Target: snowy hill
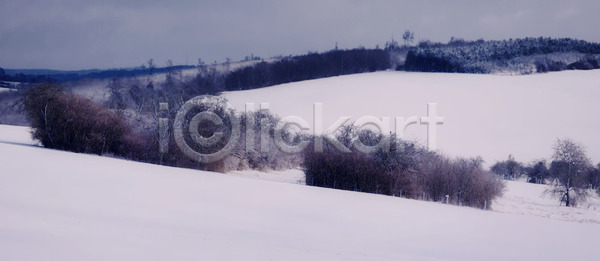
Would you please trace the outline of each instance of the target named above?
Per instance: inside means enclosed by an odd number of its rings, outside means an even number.
[[[0,260],[520,260],[597,260],[596,246],[600,225],[589,222],[569,222],[527,215],[501,213],[377,195],[334,190],[220,174],[137,163],[117,159],[49,150],[32,145],[27,128],[0,126]],[[509,182],[508,198],[513,191]]]
[[[533,160],[550,157],[553,143],[558,138],[568,137],[585,145],[593,162],[600,162],[600,119],[596,116],[600,111],[598,100],[600,96],[600,70],[586,71],[570,71],[520,76],[433,73],[382,72],[359,74],[293,83],[253,90],[225,93],[224,95],[237,110],[244,111],[244,103],[270,103],[270,110],[280,116],[299,116],[313,126],[313,103],[323,102],[324,130],[332,125],[338,117],[349,116],[354,120],[361,116],[392,117],[392,131],[394,117],[427,116],[427,103],[437,103],[437,113],[444,118],[444,124],[437,128],[437,145],[441,152],[451,156],[482,156],[488,166],[507,158],[510,153],[519,161],[527,163]],[[407,138],[425,144],[427,130],[425,125],[410,125],[406,130]]]

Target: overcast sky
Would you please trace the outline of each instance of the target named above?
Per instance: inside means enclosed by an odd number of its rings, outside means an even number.
[[[447,42],[453,36],[468,40],[485,39],[502,39],[532,36],[571,37],[600,43],[600,0],[557,1],[553,0],[461,1],[386,1],[298,0],[294,1],[272,0],[246,1],[166,1],[162,2],[135,0],[72,1],[66,0],[0,0],[0,67],[8,68],[89,69],[139,66],[152,57],[157,65],[164,66],[169,58],[176,64],[196,64],[198,57],[207,62],[222,61],[227,57],[237,61],[252,53],[265,58],[278,55],[301,54],[311,51],[325,51],[333,48],[337,42],[340,48],[369,47],[382,46],[393,37],[399,39],[404,30],[409,29],[415,32],[416,38]]]

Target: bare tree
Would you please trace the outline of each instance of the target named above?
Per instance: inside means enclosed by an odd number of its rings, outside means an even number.
[[[201,76],[205,76],[207,72],[207,66],[205,62],[200,58],[198,58],[198,61],[196,66],[198,71],[198,75]]]
[[[125,87],[123,81],[120,77],[116,77],[112,79],[109,82],[106,87],[108,89],[109,93],[107,104],[110,108],[117,109],[123,109],[127,106],[126,101]]]
[[[404,42],[404,45],[407,46],[411,44],[414,40],[414,32],[412,32],[408,30],[406,30],[403,35],[402,37]]]
[[[167,68],[165,78],[164,86],[166,91],[173,93],[179,84],[180,85],[178,81],[178,72],[175,70],[173,61],[170,59],[166,61]]]
[[[154,63],[154,60],[153,59],[149,59],[147,63],[148,64],[149,74],[152,75],[154,74],[156,67]]]
[[[588,178],[589,185],[591,189],[595,189],[598,194],[600,195],[600,164],[599,164],[594,168],[590,170]]]
[[[225,67],[225,72],[230,72],[231,68],[231,60],[230,58],[226,58],[224,65]]]
[[[553,187],[548,190],[552,195],[558,197],[561,203],[564,202],[566,206],[574,206],[580,200],[585,200],[587,196],[586,184],[585,177],[591,167],[590,159],[586,156],[584,147],[576,143],[569,139],[557,139],[554,148],[553,160],[550,171],[553,179]]]
[[[148,72],[149,72],[146,78],[147,81],[146,86],[147,88],[154,89],[153,76],[156,69],[156,66],[153,59],[149,59],[147,63]]]

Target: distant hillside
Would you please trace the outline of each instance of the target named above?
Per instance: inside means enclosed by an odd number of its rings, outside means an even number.
[[[409,71],[434,72],[479,73],[502,73],[525,74],[540,72],[557,71],[573,69],[583,70],[600,68],[600,44],[566,38],[559,39],[545,38],[534,38],[514,39],[499,41],[485,41],[481,40],[475,41],[452,40],[447,44],[434,44],[426,42],[422,43],[416,48],[411,49],[407,54],[404,66],[400,68]]]
[[[74,81],[84,79],[108,79],[118,77],[131,77],[148,75],[156,73],[164,73],[168,71],[181,70],[194,68],[196,66],[178,65],[169,67],[155,68],[141,67],[131,68],[109,69],[102,70],[98,69],[67,71],[43,69],[4,69],[0,68],[0,81],[8,81],[34,83],[39,82],[50,81],[63,82]]]
[[[256,60],[234,63],[229,61],[222,64],[201,65],[197,66],[179,65],[160,68],[141,67],[103,70],[99,69],[68,71],[41,69],[0,69],[0,81],[31,83],[48,81],[65,82],[87,79],[107,79],[137,77],[196,68],[200,74],[198,80],[204,93],[216,93],[223,91],[253,89],[285,83],[357,73],[379,71],[391,69],[398,70],[426,72],[480,73],[507,74],[526,74],[568,70],[587,70],[600,68],[600,44],[567,38],[539,38],[512,39],[500,41],[468,41],[453,38],[447,43],[433,43],[429,41],[422,41],[417,46],[399,45],[396,41],[387,42],[384,49],[376,48],[335,49],[321,53],[311,52],[303,55],[283,56],[267,60]],[[219,76],[207,76],[206,72],[210,71],[212,67],[219,67]]]
[[[4,69],[5,73],[9,75],[14,75],[21,74],[34,76],[35,75],[45,75],[45,76],[65,74],[80,74],[78,75],[88,74],[101,71],[103,71],[99,69],[79,70],[72,71],[66,70],[61,70],[41,69]]]

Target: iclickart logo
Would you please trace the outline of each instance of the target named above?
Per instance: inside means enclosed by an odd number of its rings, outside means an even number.
[[[341,152],[351,152],[351,150],[333,135],[344,126],[352,125],[359,130],[366,128],[374,129],[381,134],[393,133],[398,138],[403,139],[407,127],[414,124],[427,125],[427,148],[433,151],[437,149],[437,126],[444,123],[444,118],[437,115],[437,103],[427,103],[427,116],[395,117],[393,126],[389,117],[361,116],[351,123],[352,117],[340,117],[325,130],[323,123],[323,103],[317,103],[313,104],[313,127],[312,131],[306,119],[296,116],[286,116],[280,119],[272,129],[267,127],[266,119],[259,119],[260,125],[256,126],[256,115],[266,115],[269,110],[269,103],[260,103],[258,109],[262,114],[255,114],[256,108],[255,103],[246,103],[244,117],[237,114],[223,98],[205,95],[196,97],[185,102],[177,113],[173,123],[173,135],[178,148],[189,158],[200,163],[209,163],[218,161],[231,154],[239,143],[242,135],[242,123],[244,127],[245,145],[245,151],[252,151],[258,149],[262,152],[273,148],[267,145],[268,139],[272,141],[276,148],[286,153],[299,153],[309,147],[311,140],[305,139],[301,141],[291,143],[285,139],[286,131],[293,129],[302,133],[309,133],[313,143],[315,152],[323,152],[323,144],[327,142]],[[362,153],[371,153],[381,150],[390,150],[389,139],[381,138],[377,144],[365,144],[360,138],[356,138],[352,140],[352,148]],[[159,120],[159,153],[168,154],[169,136],[169,119],[162,116]],[[160,103],[160,111],[164,113],[170,108],[167,103]],[[259,148],[255,148],[255,141],[256,135],[260,135]]]

